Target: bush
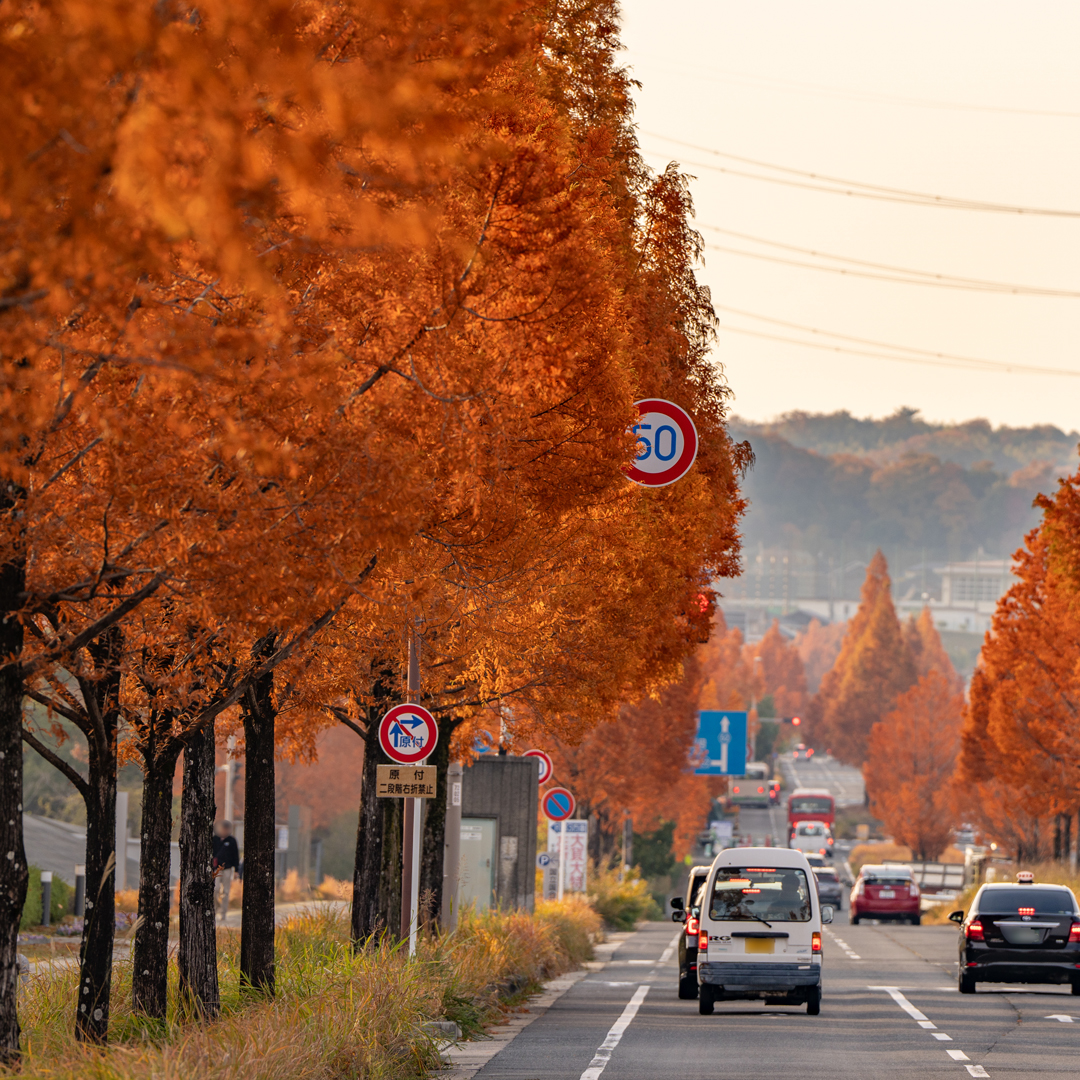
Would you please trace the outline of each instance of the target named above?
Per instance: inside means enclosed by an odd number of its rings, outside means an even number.
[[[619,930],[633,930],[637,922],[646,919],[659,919],[663,917],[663,913],[650,891],[649,886],[636,869],[632,869],[620,880],[620,873],[614,866],[601,867],[591,864],[589,874],[591,887],[589,898],[591,905],[609,927]]]
[[[21,915],[19,929],[25,930],[32,926],[42,925],[42,901],[41,868],[31,865],[29,869],[29,880],[26,897]],[[57,923],[67,914],[73,910],[73,888],[54,874],[51,893],[50,916],[52,922]]]

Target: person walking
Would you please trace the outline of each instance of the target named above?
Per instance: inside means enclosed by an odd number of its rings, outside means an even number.
[[[232,823],[227,820],[221,820],[216,823],[213,839],[213,866],[216,873],[215,888],[221,888],[221,901],[220,920],[224,925],[228,913],[231,888],[234,873],[239,867],[239,850],[237,842],[232,833]]]

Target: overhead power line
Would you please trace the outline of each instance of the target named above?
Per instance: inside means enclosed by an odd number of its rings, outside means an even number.
[[[948,196],[872,184],[794,168],[732,154],[651,132],[643,132],[645,135],[731,161],[784,174],[783,176],[771,176],[704,162],[685,161],[684,164],[739,177],[753,179],[780,185],[855,197],[917,205],[1036,216],[1080,218],[1080,211],[1038,207],[1030,207]],[[784,177],[798,177],[802,179],[792,180]]]
[[[899,345],[834,332],[724,305],[716,305],[718,310],[764,323],[853,344],[871,346],[869,350],[849,347],[819,340],[804,340],[745,327],[719,325],[720,330],[842,354],[853,355],[940,367],[948,367],[989,372],[1018,373],[1080,377],[1080,370],[1049,367],[990,360]]]
[[[701,224],[700,228],[778,249],[849,264],[867,270],[805,262],[718,244],[705,243],[707,249],[754,259],[848,276],[927,286],[943,287],[971,291],[1072,298],[1080,297],[1080,291],[1061,290],[963,277],[883,264],[800,247],[716,226]],[[870,271],[888,271],[879,273]]]
[[[831,98],[927,108],[931,109],[1076,119],[1080,117],[1080,112],[978,104],[919,98],[832,86],[753,73],[722,69],[706,71],[700,68],[682,65],[678,66],[664,64],[645,57],[638,59],[630,58],[634,67],[643,62],[646,67],[653,67],[678,72],[684,76],[688,73],[707,81],[722,82],[753,86],[758,89],[768,89],[799,93],[808,93]]]

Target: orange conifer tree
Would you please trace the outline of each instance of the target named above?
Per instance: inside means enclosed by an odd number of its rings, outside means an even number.
[[[850,764],[860,766],[866,760],[868,738],[872,726],[894,709],[897,697],[915,682],[914,664],[904,644],[902,631],[892,602],[886,560],[879,550],[868,567],[858,611],[849,623],[836,664],[824,677],[815,702],[813,736],[824,740],[835,756]]]
[[[949,844],[954,823],[951,782],[960,743],[963,700],[947,677],[933,668],[897,699],[893,710],[871,728],[864,774],[872,808],[898,843],[909,846],[918,860],[935,860]]]

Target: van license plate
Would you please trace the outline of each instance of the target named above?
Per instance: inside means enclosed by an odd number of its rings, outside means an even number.
[[[895,891],[891,889],[882,889],[879,894],[880,897],[884,899],[891,899],[895,898]]]
[[[746,941],[746,953],[751,954],[774,954],[775,940],[771,938],[748,938]]]

